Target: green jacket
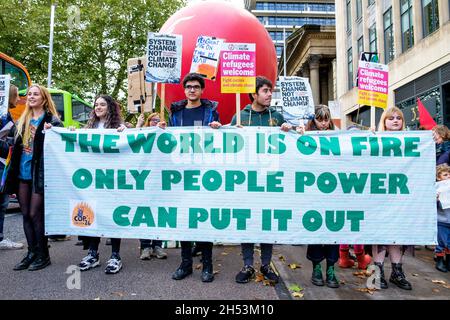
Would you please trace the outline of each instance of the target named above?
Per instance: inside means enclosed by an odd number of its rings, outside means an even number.
[[[270,107],[261,112],[257,112],[251,109],[251,104],[249,104],[240,112],[241,116],[241,126],[281,126],[285,122],[286,122],[282,114],[276,111]],[[231,122],[231,125],[236,125],[236,115],[234,115]]]

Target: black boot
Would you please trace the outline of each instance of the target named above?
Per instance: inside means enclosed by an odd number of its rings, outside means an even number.
[[[446,265],[444,261],[444,257],[442,256],[437,256],[436,266],[435,264],[436,269],[442,272],[447,272],[448,270]],[[448,255],[447,257],[447,263],[448,261]]]
[[[450,270],[450,254],[446,254],[446,267],[449,272]]]
[[[42,250],[38,250],[36,259],[33,262],[29,267],[28,270],[30,271],[34,271],[42,269],[50,265],[51,263],[49,255],[49,252],[47,247],[46,247]]]
[[[188,275],[192,274],[193,271],[192,266],[192,260],[184,259],[183,259],[181,264],[179,268],[173,273],[172,278],[172,279],[177,280],[181,280],[188,276]]]
[[[411,284],[406,280],[406,277],[402,269],[402,264],[400,263],[392,263],[392,272],[389,281],[395,284],[400,288],[406,290],[411,290],[412,288]]]
[[[383,289],[387,289],[388,287],[387,281],[385,279],[384,269],[384,265],[383,263],[375,262],[374,265],[378,267],[380,270],[380,288]],[[378,279],[374,280],[377,281],[377,280]]]
[[[32,247],[29,247],[27,253],[19,263],[14,266],[13,270],[17,271],[22,270],[28,269],[29,266],[35,261],[37,257],[36,253],[36,249]]]
[[[211,282],[214,280],[213,265],[210,259],[209,261],[204,260],[203,262],[203,266],[201,278],[202,282]]]

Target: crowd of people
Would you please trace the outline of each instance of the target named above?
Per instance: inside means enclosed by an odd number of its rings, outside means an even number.
[[[43,153],[44,129],[62,125],[48,90],[40,85],[33,85],[28,89],[26,108],[16,124],[12,126],[6,139],[0,140],[0,157],[10,158],[10,165],[3,175],[0,202],[0,248],[19,249],[24,245],[3,238],[3,222],[9,194],[17,195],[23,216],[23,226],[27,242],[27,253],[14,269],[36,271],[51,264],[44,226],[44,180]],[[356,257],[352,256],[349,245],[307,245],[307,259],[311,261],[313,269],[311,281],[314,285],[338,288],[340,284],[335,271],[336,262],[342,268],[353,267],[356,263],[359,269],[365,270],[371,262],[379,268],[379,282],[382,289],[389,288],[384,273],[384,262],[388,255],[393,269],[388,281],[403,289],[412,290],[411,283],[407,280],[403,269],[402,260],[406,246],[377,244],[366,246],[353,244],[353,250]],[[142,113],[137,120],[137,128],[156,126],[160,128],[186,126],[207,126],[217,130],[222,126],[215,102],[201,98],[205,88],[204,77],[194,73],[188,73],[182,81],[186,99],[171,104],[168,123],[156,113],[150,114],[146,120]],[[240,111],[241,126],[278,126],[283,132],[296,131],[299,135],[309,131],[335,130],[330,111],[326,105],[316,105],[314,117],[304,125],[293,126],[286,122],[282,114],[270,107],[273,85],[266,77],[258,76],[256,80],[256,91],[249,95],[251,103]],[[213,243],[198,241],[181,241],[181,263],[171,277],[175,280],[181,280],[193,273],[193,255],[202,254],[202,267],[201,281],[210,282],[214,281],[213,258]],[[94,108],[85,128],[94,129],[108,128],[123,131],[127,128],[121,115],[119,104],[109,95],[100,95],[95,99]],[[442,272],[450,271],[450,209],[442,209],[437,194],[438,230],[438,244],[435,249],[436,269]],[[450,179],[450,130],[440,124],[433,129],[433,137],[436,143],[436,181]],[[78,263],[81,272],[100,266],[99,237],[79,237],[88,254]],[[405,121],[402,111],[396,107],[391,107],[383,111],[377,131],[405,131]],[[239,283],[247,283],[255,277],[254,260],[254,243],[242,243],[243,266],[234,279]],[[280,277],[271,267],[273,244],[261,243],[261,266],[259,270],[266,280],[277,283]],[[153,257],[164,260],[167,256],[162,247],[162,241],[150,239],[140,239],[140,259],[147,260]],[[113,275],[122,269],[120,250],[121,239],[113,238],[111,242],[111,255],[104,272]],[[14,107],[17,100],[17,88],[11,85],[10,107]],[[2,127],[13,120],[8,113],[2,121]],[[326,260],[325,279],[321,266],[322,260]],[[237,125],[235,114],[230,125]]]

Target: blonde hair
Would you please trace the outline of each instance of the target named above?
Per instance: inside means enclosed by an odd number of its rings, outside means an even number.
[[[439,135],[444,141],[450,140],[450,131],[448,127],[444,125],[436,125],[436,126],[432,128],[432,131]]]
[[[147,118],[145,122],[144,127],[150,127],[150,122],[152,119],[153,118],[157,116],[159,117],[159,113],[153,112],[155,113],[151,113]]]
[[[10,84],[9,91],[9,103],[8,101],[9,106],[8,107],[10,108],[15,106],[16,105],[12,103],[13,98],[16,99],[19,94],[18,89],[18,87],[12,84]],[[13,102],[15,103],[15,101]]]
[[[402,130],[405,130],[405,122],[403,113],[399,108],[394,106],[386,109],[381,116],[378,126],[378,131],[387,131],[386,128],[385,123],[386,119],[392,116],[396,113],[398,113],[400,116],[402,120]]]
[[[22,142],[26,144],[30,137],[30,121],[32,117],[32,110],[29,106],[28,101],[27,101],[24,112],[23,112],[18,121],[17,126],[16,139],[20,136],[22,137]],[[39,85],[31,85],[27,91],[27,95],[31,88],[35,87],[38,88],[43,98],[43,102],[42,105],[44,109],[45,113],[50,113],[54,116],[59,118],[56,109],[55,105],[48,90],[44,87]]]
[[[436,167],[436,180],[439,180],[440,175],[445,172],[446,172],[450,173],[450,167],[449,165],[444,163],[445,164],[441,164]]]

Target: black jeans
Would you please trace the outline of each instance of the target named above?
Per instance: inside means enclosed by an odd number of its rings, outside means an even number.
[[[334,264],[338,261],[339,257],[339,245],[308,245],[307,250],[307,258],[314,263],[319,263],[324,259],[326,259],[328,263],[333,264]]]
[[[162,247],[162,240],[156,240],[140,239],[140,245],[141,249],[148,248],[155,248],[156,246],[161,247]]]
[[[181,250],[182,262],[183,266],[188,267],[192,267],[193,260],[192,255],[192,242],[188,241],[181,241]],[[213,243],[211,242],[199,242],[195,241],[196,245],[198,249],[198,250],[202,252],[202,260],[203,264],[212,264],[212,255]]]

